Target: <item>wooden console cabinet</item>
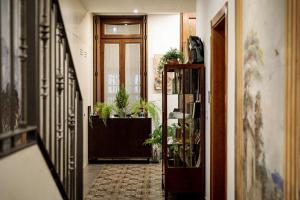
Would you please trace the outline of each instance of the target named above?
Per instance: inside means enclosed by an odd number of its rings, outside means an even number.
[[[116,159],[139,158],[143,158],[148,159],[152,157],[152,147],[149,145],[143,145],[144,141],[150,136],[151,132],[151,118],[115,118],[107,119],[107,125],[105,126],[102,120],[97,116],[92,116],[91,121],[89,126],[88,145],[88,155],[89,161],[100,159]]]

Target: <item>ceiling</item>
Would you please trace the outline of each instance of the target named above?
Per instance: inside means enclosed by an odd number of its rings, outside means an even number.
[[[138,14],[157,14],[167,13],[190,12],[196,12],[196,0],[81,0],[84,7],[89,11],[96,14],[135,14],[132,12],[136,9],[138,10]]]

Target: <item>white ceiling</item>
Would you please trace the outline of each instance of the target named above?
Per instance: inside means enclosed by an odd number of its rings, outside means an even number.
[[[139,14],[144,14],[167,13],[190,12],[196,12],[196,0],[81,0],[84,7],[89,11],[96,14],[133,14],[133,9],[138,9]]]

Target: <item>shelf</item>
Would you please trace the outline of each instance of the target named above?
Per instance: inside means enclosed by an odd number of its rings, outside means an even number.
[[[180,64],[178,65],[165,65],[163,76],[163,83],[166,84],[169,77],[173,77],[172,86],[172,90],[168,90],[167,87],[163,87],[163,107],[163,157],[164,161],[163,163],[164,179],[163,183],[166,192],[189,192],[194,191],[204,193],[205,189],[203,186],[205,177],[203,165],[205,156],[205,117],[205,76],[204,65],[200,64]],[[168,124],[172,124],[172,120],[176,121],[174,131],[173,135],[169,137],[168,128]],[[174,105],[172,109],[169,109],[169,102],[176,102],[177,105]],[[201,166],[197,164],[201,162]],[[199,187],[200,183],[203,185]]]
[[[197,95],[197,93],[167,93],[168,96],[175,95],[173,96],[178,96],[183,95],[181,96],[186,95],[184,96],[192,95],[190,96],[195,95]]]
[[[174,70],[193,69],[200,69],[204,68],[204,64],[168,64],[164,65],[164,67],[165,71],[169,72],[173,72]]]
[[[185,117],[184,118],[187,119],[192,119],[192,118],[191,114],[186,113],[184,114],[181,112],[170,112],[169,115],[168,119],[183,119],[183,117],[184,115]]]

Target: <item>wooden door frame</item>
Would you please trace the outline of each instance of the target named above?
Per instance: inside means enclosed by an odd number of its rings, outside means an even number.
[[[224,113],[225,119],[225,131],[224,129],[225,134],[224,149],[225,149],[224,156],[225,156],[224,171],[225,180],[224,187],[224,193],[225,195],[223,199],[227,199],[227,134],[227,112],[228,107],[227,102],[227,97],[228,91],[227,93],[228,88],[227,84],[228,74],[228,12],[227,14],[228,8],[228,3],[226,2],[224,6],[218,11],[211,21],[211,70],[210,79],[211,97],[210,104],[211,102],[210,109],[210,134],[211,139],[210,144],[211,142],[210,149],[210,165],[211,163],[210,169],[212,169],[212,164],[214,155],[213,152],[213,147],[212,143],[214,135],[213,136],[214,119],[213,121],[214,116],[213,109],[214,107],[212,99],[214,98],[213,94],[213,85],[215,81],[214,73],[215,69],[214,70],[213,47],[213,29],[215,29],[224,19],[225,25],[225,63],[224,68],[225,66],[224,72],[225,72],[224,76],[225,92],[224,90],[225,110],[225,115]],[[210,170],[210,198],[213,200],[214,198],[214,189],[213,185],[214,183],[212,178],[213,176],[213,170]]]
[[[180,51],[181,51],[185,54],[184,49],[184,44],[183,46],[184,41],[188,39],[189,38],[184,38],[183,35],[184,37],[184,32],[186,25],[185,20],[187,15],[190,15],[187,17],[191,20],[192,19],[197,20],[196,15],[196,13],[194,12],[183,12],[185,13],[180,13]],[[188,55],[187,55],[183,55],[187,58],[185,59],[188,59]],[[196,30],[196,24],[195,26],[195,32]],[[196,35],[196,34],[197,33],[193,34]]]
[[[300,160],[299,155],[300,149],[300,126],[299,122],[300,118],[300,52],[300,4],[299,0],[286,0],[286,5],[285,14],[286,18],[285,23],[286,34],[285,41],[286,56],[285,61],[286,61],[285,66],[285,150],[284,155],[285,159],[284,174],[285,178],[284,185],[284,195],[287,200],[300,200],[300,173]]]
[[[94,16],[93,33],[94,38],[93,47],[93,100],[94,105],[98,101],[104,102],[104,60],[100,58],[102,58],[103,50],[101,46],[103,42],[111,40],[111,41],[122,40],[129,41],[128,44],[132,40],[141,40],[141,71],[140,69],[141,77],[141,90],[140,92],[143,99],[147,100],[147,15],[131,16],[98,16]],[[137,21],[140,25],[141,29],[141,34],[129,35],[104,35],[103,30],[104,23],[124,24],[137,23]]]

